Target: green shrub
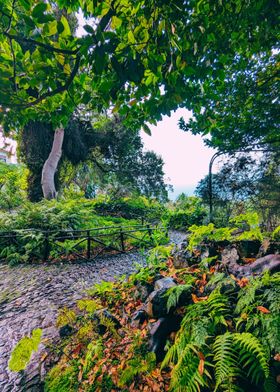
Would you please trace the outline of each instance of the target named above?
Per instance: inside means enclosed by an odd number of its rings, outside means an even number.
[[[188,228],[190,232],[188,249],[191,250],[195,247],[203,242],[208,241],[231,241],[254,240],[263,240],[263,236],[261,232],[258,215],[255,213],[249,213],[245,214],[242,214],[235,217],[230,221],[232,225],[236,225],[233,227],[216,228],[212,222],[206,226],[200,226],[194,225]],[[243,230],[241,234],[235,234],[239,229]]]
[[[201,225],[206,215],[206,209],[202,204],[201,199],[193,196],[189,197],[182,193],[176,200],[171,209],[167,218],[169,227],[176,230],[187,230],[189,226],[196,225]]]
[[[10,210],[15,208],[19,206],[26,200],[27,178],[27,169],[20,165],[16,165],[4,163],[0,162],[0,209],[6,210]]]
[[[160,203],[154,200],[150,200],[142,196],[135,198],[130,198],[126,197],[121,199],[113,200],[108,199],[95,202],[94,207],[95,211],[99,214],[104,216],[111,215],[109,216],[121,217],[127,219],[140,219],[142,218],[149,221],[154,220],[159,220],[165,209]]]

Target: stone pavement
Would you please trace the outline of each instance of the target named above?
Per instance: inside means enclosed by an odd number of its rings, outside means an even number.
[[[58,309],[65,306],[70,307],[79,299],[83,297],[86,289],[103,280],[114,280],[115,276],[128,275],[135,271],[135,263],[145,263],[144,256],[136,252],[123,254],[112,256],[104,256],[90,262],[67,264],[22,265],[12,268],[5,264],[0,264],[0,392],[6,392],[41,391],[40,382],[44,377],[45,373],[44,363],[39,360],[44,356],[45,348],[44,343],[40,344],[38,352],[34,354],[30,363],[25,371],[20,373],[13,373],[8,370],[8,361],[12,350],[15,345],[22,337],[30,334],[33,329],[42,328],[43,332],[42,339],[51,341],[58,337],[58,331],[55,326]],[[181,242],[185,235],[177,232],[170,233],[171,242],[177,243]]]

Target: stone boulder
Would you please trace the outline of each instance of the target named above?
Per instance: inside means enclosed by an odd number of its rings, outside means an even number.
[[[187,268],[189,265],[189,260],[192,256],[192,254],[187,248],[188,244],[186,239],[180,245],[176,245],[173,250],[172,249],[171,255],[173,258],[173,262],[174,268],[178,269]]]
[[[155,283],[155,289],[149,296],[146,302],[144,307],[146,312],[150,318],[160,318],[168,316],[174,312],[175,308],[168,309],[167,305],[169,296],[168,297],[167,291],[173,287],[177,286],[173,279],[168,277],[169,278],[164,278],[160,280]],[[188,286],[181,294],[178,303],[176,307],[179,307],[186,304],[191,298],[190,294],[191,290]]]
[[[175,280],[170,277],[165,277],[161,279],[160,279],[155,282],[154,287],[155,290],[168,289],[173,287],[176,286]]]
[[[149,347],[150,351],[154,352],[156,356],[158,362],[163,360],[165,355],[166,354],[164,350],[166,343],[166,341],[171,332],[175,332],[179,330],[182,319],[182,317],[178,315],[173,315],[165,318],[161,318],[154,323],[151,328],[150,333]]]

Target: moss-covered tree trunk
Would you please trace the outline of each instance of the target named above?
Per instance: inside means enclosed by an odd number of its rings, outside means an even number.
[[[41,182],[44,198],[48,199],[52,199],[56,197],[57,191],[56,193],[55,180],[55,174],[57,170],[58,164],[62,155],[62,147],[64,136],[64,128],[59,128],[55,131],[52,148],[48,157],[44,164],[42,171],[42,177]]]

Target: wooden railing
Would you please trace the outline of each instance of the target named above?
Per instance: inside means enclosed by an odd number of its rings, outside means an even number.
[[[86,260],[92,260],[102,254],[115,253],[124,253],[142,247],[150,247],[154,245],[154,231],[163,233],[166,237],[168,236],[167,229],[161,226],[157,226],[148,224],[140,225],[120,226],[111,226],[101,227],[79,230],[49,230],[49,231],[34,229],[20,230],[16,230],[8,232],[0,232],[0,240],[1,248],[13,245],[19,248],[24,243],[32,242],[36,251],[36,240],[39,253],[44,261],[49,261],[61,258],[70,258]]]

